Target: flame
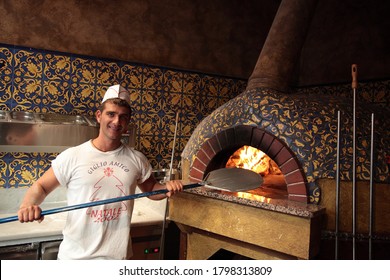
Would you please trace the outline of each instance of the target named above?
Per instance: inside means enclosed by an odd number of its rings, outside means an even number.
[[[237,197],[246,199],[258,201],[263,202],[270,203],[271,200],[272,199],[264,196],[252,194],[244,192],[237,192]]]
[[[281,174],[281,172],[277,165],[272,161],[270,157],[260,150],[250,146],[244,146],[239,149],[231,156],[227,162],[226,167],[235,167],[239,168],[248,169],[256,172],[263,176],[270,174]]]
[[[262,176],[266,176],[270,174],[275,175],[281,175],[282,173],[276,163],[266,154],[260,150],[256,148],[249,146],[244,146],[234,152],[227,162],[226,167],[231,167],[247,169],[254,171],[258,173]],[[268,203],[272,200],[271,198],[256,194],[249,193],[245,192],[236,192],[235,196],[246,199]]]

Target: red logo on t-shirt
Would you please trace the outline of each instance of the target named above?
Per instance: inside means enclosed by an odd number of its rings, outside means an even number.
[[[114,169],[110,167],[106,167],[103,171],[104,175],[99,180],[93,187],[95,189],[90,198],[90,201],[97,201],[112,198],[124,196],[126,195],[123,184],[114,174]],[[126,212],[127,208],[126,203],[120,201],[120,204],[116,203],[108,204],[103,205],[103,208],[91,207],[87,209],[86,214],[92,219],[94,219],[94,222],[104,222],[108,221],[117,220],[122,212]]]

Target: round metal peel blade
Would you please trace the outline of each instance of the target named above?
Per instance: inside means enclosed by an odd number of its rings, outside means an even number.
[[[223,168],[212,171],[207,175],[205,179],[206,183],[205,186],[209,188],[227,191],[231,192],[235,192],[246,191],[254,189],[259,188],[263,182],[263,179],[261,175],[251,170],[244,169],[240,168]]]

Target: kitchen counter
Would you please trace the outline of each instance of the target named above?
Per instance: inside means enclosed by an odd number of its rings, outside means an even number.
[[[22,244],[34,242],[49,241],[62,239],[62,230],[65,224],[67,213],[60,213],[47,216],[41,223],[36,222],[28,223],[21,223],[17,221],[8,223],[0,224],[0,247],[12,245]],[[10,215],[5,214],[1,214],[0,217],[3,218],[10,216],[14,216],[16,214],[14,213]]]

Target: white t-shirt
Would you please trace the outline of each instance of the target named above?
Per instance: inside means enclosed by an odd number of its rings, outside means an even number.
[[[148,179],[152,171],[151,165],[143,154],[127,146],[123,145],[114,151],[104,152],[97,150],[90,140],[81,145],[65,150],[51,163],[54,173],[61,185],[67,187],[67,197],[68,205],[72,205],[134,194],[136,186]],[[131,248],[130,228],[134,199],[125,201],[69,211],[67,221],[63,233],[64,238],[60,246],[58,259],[125,259],[132,255],[132,251],[128,252],[128,247]]]

